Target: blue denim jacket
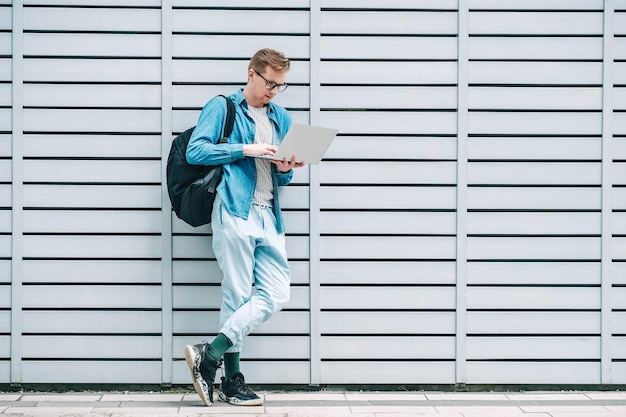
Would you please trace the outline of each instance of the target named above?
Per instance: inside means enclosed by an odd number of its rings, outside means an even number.
[[[254,159],[243,155],[243,144],[254,144],[255,130],[255,123],[248,114],[248,106],[241,89],[228,97],[235,103],[236,115],[233,131],[226,144],[218,144],[219,140],[222,136],[226,115],[226,105],[223,98],[218,96],[209,100],[203,108],[196,127],[187,147],[186,157],[189,164],[202,165],[223,165],[223,177],[217,191],[229,212],[238,217],[247,219],[252,205],[256,183],[256,168]],[[283,107],[270,102],[268,113],[274,129],[273,143],[278,146],[291,126],[291,118]],[[274,188],[274,210],[278,233],[284,233],[285,229],[278,198],[278,186],[288,185],[293,176],[293,170],[283,174],[272,164],[272,177]]]

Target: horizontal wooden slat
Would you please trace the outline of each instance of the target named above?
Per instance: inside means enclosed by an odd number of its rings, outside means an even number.
[[[0,157],[7,157],[11,156],[12,152],[12,135],[10,134],[0,134]]]
[[[381,334],[385,335],[396,334],[412,334],[454,335],[455,331],[455,312],[419,312],[403,311],[349,312],[351,311],[331,312],[323,311],[319,313],[320,325],[320,333],[325,334],[334,334],[338,335],[353,334],[368,334],[372,335]]]
[[[319,216],[319,226],[321,234],[454,234],[456,230],[456,213],[436,212],[381,212],[373,211],[371,212],[322,212]]]
[[[281,207],[283,211],[283,217],[287,231],[287,233],[294,234],[308,234],[309,230],[309,215],[307,211],[286,211],[286,207],[282,204],[283,200],[281,198]],[[180,220],[174,213],[172,217],[173,221],[173,233],[198,234],[211,233],[211,225],[205,225],[197,227],[193,227]]]
[[[11,306],[11,286],[6,284],[1,284],[0,287],[0,308],[10,308]],[[4,239],[0,238],[0,245],[2,245]]]
[[[386,162],[326,162],[320,166],[320,182],[330,184],[448,184],[454,184],[456,180],[456,164],[452,162],[404,162],[400,161]]]
[[[535,188],[529,187],[491,187],[487,188],[471,187],[468,191],[468,208],[473,209],[514,209],[518,210],[535,209],[550,210],[554,209],[565,210],[571,209],[582,210],[599,210],[601,202],[600,188],[546,187]]]
[[[571,160],[579,159],[583,160],[596,159],[601,160],[601,138],[551,138],[547,137],[535,138],[520,138],[491,137],[487,138],[471,138],[468,143],[468,159],[482,159],[531,160]]]
[[[235,88],[242,88],[246,85],[242,83],[240,86],[226,85],[181,85],[173,86],[172,91],[172,99],[174,108],[197,108],[199,113],[201,107],[210,99],[217,95],[229,95],[235,92]],[[309,108],[310,99],[308,87],[294,85],[290,85],[284,94],[277,95],[273,102],[287,108]],[[245,76],[245,65],[238,69],[239,76],[239,80]],[[288,84],[293,82],[288,72],[286,80]]]
[[[243,60],[229,59],[221,59],[215,60],[209,58],[201,60],[174,59],[172,62],[172,81],[175,83],[205,83],[210,84],[223,83],[226,91],[226,95],[232,94],[234,88],[233,84],[245,84],[245,75],[247,71],[248,62]],[[290,61],[290,69],[286,76],[288,84],[305,84],[309,82],[310,78],[310,67],[308,61]],[[276,96],[274,100],[280,100],[282,96],[289,96],[295,85],[290,85],[288,94],[281,94]],[[174,92],[182,90],[174,88]]]
[[[452,112],[411,112],[397,111],[391,112],[363,111],[322,111],[320,118],[320,125],[337,128],[341,134],[374,134],[378,135],[397,134],[456,134],[456,114]]]
[[[601,131],[601,113],[565,113],[551,112],[547,113],[535,112],[486,112],[471,112],[469,116],[469,133],[474,134],[536,135],[540,136],[549,135],[598,135]]]
[[[457,75],[456,62],[383,62],[356,61],[356,57],[354,61],[321,61],[319,77],[322,84],[357,84],[361,85],[376,84],[392,85],[397,84],[405,85],[414,84],[426,85],[431,84],[457,84]],[[415,74],[419,74],[419,79],[416,79]]]
[[[410,159],[456,159],[456,138],[441,137],[383,136],[378,137],[362,136],[339,136],[334,139],[325,155],[325,159],[393,159],[397,160]]]
[[[48,361],[44,360],[24,360],[21,367],[23,380],[33,383],[56,383],[111,384],[151,384],[161,380],[162,365],[160,361],[108,361],[86,360],[73,361],[55,360]]]
[[[363,309],[367,310],[394,309],[402,310],[421,309],[455,309],[455,289],[451,287],[410,287],[406,286],[398,287],[357,287],[349,286],[343,287],[333,286],[331,287],[321,287],[320,292],[320,307],[325,310],[340,309],[359,310]]]
[[[503,259],[518,260],[522,259],[541,260],[599,260],[601,255],[601,243],[599,237],[469,237],[467,241],[467,255],[469,260]]]
[[[626,312],[622,311],[617,312],[613,312],[611,316],[615,319],[612,321],[612,330],[614,334],[626,334]]]
[[[24,223],[23,230],[27,233],[161,233],[163,227],[161,213],[157,211],[73,211],[40,211],[27,211],[23,212]]]
[[[626,237],[620,237],[613,237],[611,256],[613,260],[617,260],[621,261],[626,260]]]
[[[530,60],[534,59],[567,60],[602,60],[602,39],[592,37],[586,38],[552,37],[548,38],[544,37],[469,37],[469,59]]]
[[[602,88],[580,87],[573,88],[551,87],[522,88],[518,87],[474,87],[468,89],[468,105],[470,109],[503,110],[512,109],[521,110],[598,110],[602,108]]]
[[[160,308],[161,304],[161,286],[128,285],[29,285],[23,287],[23,308],[74,308],[78,309],[95,308],[131,308],[135,309]]]
[[[370,187],[366,186],[342,187],[321,186],[320,191],[320,205],[322,209],[413,209],[417,208],[424,209],[446,209],[454,208],[456,203],[456,191],[454,187],[413,187],[409,186],[403,187]]]
[[[457,104],[457,92],[455,87],[395,87],[387,85],[383,86],[332,86],[322,87],[320,95],[320,104],[322,108],[369,109],[455,109]],[[371,101],[371,97],[376,97],[375,101]]]
[[[572,235],[591,234],[599,235],[601,231],[601,213],[526,213],[522,212],[514,213],[495,213],[477,212],[468,214],[468,234],[525,234],[529,235],[546,234],[568,234]]]
[[[237,9],[229,10],[210,10],[174,9],[172,15],[172,30],[176,32],[193,33],[191,32],[205,33],[209,31],[214,33],[267,34],[283,33],[288,34],[308,34],[310,30],[309,26],[310,22],[308,10],[241,10]]]
[[[0,261],[0,283],[11,282],[11,260],[5,259],[1,260]]]
[[[202,284],[219,284],[222,279],[222,273],[216,261],[182,260],[177,260],[172,263],[173,271],[173,283]],[[290,261],[289,265],[291,272],[291,284],[309,284],[309,265],[308,261]]]
[[[10,333],[11,329],[11,312],[7,310],[2,310],[4,311],[0,311],[0,333]]]
[[[28,258],[64,258],[68,259],[83,258],[95,259],[112,258],[128,259],[137,258],[151,258],[158,259],[162,256],[161,240],[160,236],[111,236],[103,235],[99,236],[63,235],[29,235],[23,237],[23,255]]]
[[[308,336],[281,336],[273,335],[269,336],[251,335],[244,340],[244,348],[241,354],[241,359],[246,362],[253,360],[308,360],[310,349],[310,340]],[[197,337],[174,337],[173,342],[174,358],[184,358],[184,351],[185,345],[191,344],[195,344],[200,342]]]
[[[416,362],[404,361],[394,362],[382,362],[378,360],[372,362],[362,361],[343,361],[321,362],[321,383],[371,384],[450,384],[455,382],[455,367],[454,362],[439,361],[435,362],[422,361]]]
[[[0,84],[0,106],[11,106],[12,102],[12,86],[9,84]]]
[[[11,236],[5,235],[0,235],[0,257],[5,258],[9,258],[11,257],[12,249],[12,243]]]
[[[12,49],[12,37],[11,33],[0,33],[0,55],[9,56],[11,55]]]
[[[159,108],[161,104],[161,87],[156,85],[88,85],[84,84],[76,85],[54,84],[26,84],[23,89],[25,106],[44,107],[100,107],[149,108]]]
[[[160,59],[99,59],[95,60],[91,59],[35,58],[27,58],[23,60],[24,72],[24,81],[31,82],[160,82],[161,78]]]
[[[600,288],[569,287],[470,287],[467,290],[467,308],[472,309],[573,309],[600,309]]]
[[[502,2],[498,0],[470,0],[469,4],[472,9],[507,10],[595,10],[602,9],[603,5],[603,0],[510,0],[506,2]]]
[[[56,336],[50,335],[40,336],[24,335],[22,339],[22,356],[23,360],[44,358],[48,359],[130,359],[159,359],[161,355],[162,340],[161,336],[147,336],[143,335],[137,336],[128,335],[122,336]]]
[[[622,310],[626,309],[626,287],[613,287],[610,293],[611,300],[611,304],[612,308],[618,310]]]
[[[364,261],[360,262],[342,261],[324,261],[319,264],[319,279],[322,284],[414,284],[454,284],[456,279],[454,262],[420,262]]]
[[[601,263],[597,262],[552,262],[548,263],[542,262],[470,262],[467,266],[467,284],[481,285],[496,284],[516,284],[547,285],[551,284],[562,285],[573,285],[590,284],[599,285],[601,281]]]
[[[55,57],[68,56],[91,57],[135,57],[139,58],[156,57],[161,56],[161,48],[160,35],[152,34],[106,34],[84,33],[79,34],[65,33],[25,33],[23,37],[24,43],[24,55],[32,57],[46,56]]]
[[[519,334],[533,334],[537,335],[554,334],[601,334],[601,317],[600,312],[550,311],[540,312],[526,311],[522,312],[506,311],[502,312],[470,311],[467,315],[467,335],[492,334],[496,335]]]
[[[63,0],[63,4],[67,5],[84,6],[96,5],[105,6],[138,6],[143,7],[156,6],[160,6],[160,1],[156,0]],[[25,5],[58,5],[60,1],[56,0],[27,0]]]
[[[200,114],[200,110],[175,110],[172,113],[172,120],[173,132],[182,132],[191,127],[196,125]],[[293,123],[309,124],[309,112],[308,111],[291,110],[290,114]],[[228,94],[232,93],[232,88],[229,88],[224,92]]]
[[[24,162],[24,181],[29,182],[68,182],[105,183],[159,183],[161,179],[161,161],[140,160],[134,161],[124,160],[28,160]]]
[[[451,10],[456,10],[457,4],[455,0],[415,0],[411,2],[411,8],[419,10],[426,9],[435,9],[440,10],[444,9]],[[358,0],[322,0],[320,5],[324,8],[330,8],[334,7],[359,9],[363,8],[363,2]],[[387,1],[376,2],[376,9],[387,9],[391,10],[396,9],[401,9],[403,10],[407,8],[407,3],[403,0],[385,0]]]
[[[286,384],[291,384],[306,385],[310,383],[310,361],[248,361],[242,366],[245,366],[245,373],[246,383],[253,384],[273,384],[277,385]],[[173,383],[188,385],[192,383],[189,370],[184,360],[174,362],[173,371]],[[199,406],[202,403],[198,402]]]
[[[369,237],[331,236],[323,236],[319,239],[320,245],[320,257],[325,260],[334,259],[349,259],[356,260],[379,259],[455,259],[455,237],[424,237],[420,236],[414,237],[380,237],[373,239]]]
[[[0,233],[10,233],[12,229],[12,212],[8,210],[0,210]]]
[[[216,335],[219,331],[219,311],[176,311],[176,308],[173,313],[173,333],[178,335],[185,334],[190,335],[190,334],[206,336],[207,335]],[[282,310],[272,316],[272,318],[253,330],[253,334],[308,334],[310,331],[310,313],[305,311],[286,311]]]
[[[11,182],[12,176],[12,161],[7,159],[7,160],[0,159],[0,181],[3,182]]]
[[[111,261],[91,259],[87,260],[24,260],[23,265],[23,282],[28,283],[119,283],[150,283],[159,284],[161,280],[161,266],[159,261],[129,260],[117,260]]]
[[[483,162],[471,162],[468,167],[468,183],[473,184],[542,184],[550,185],[554,184],[591,185],[599,185],[602,181],[602,165],[598,162]]]
[[[205,286],[201,287],[193,286],[178,285],[173,288],[172,297],[173,307],[176,309],[197,309],[201,308],[208,309],[214,309],[219,308],[222,302],[222,292],[219,286]],[[305,287],[292,287],[290,290],[290,300],[284,309],[308,309],[309,305],[309,289]]]
[[[357,60],[365,58],[378,60],[401,59],[411,59],[415,60],[424,59],[444,59],[455,60],[457,53],[457,43],[454,37],[406,37],[402,36],[386,37],[346,36],[322,36],[319,44],[321,59],[352,59]]]
[[[383,34],[405,35],[409,27],[418,34],[435,34],[439,35],[456,34],[457,30],[457,13],[443,12],[428,12],[424,11],[416,12],[405,11],[399,12],[388,11],[384,12],[378,11],[356,11],[352,10],[340,11],[321,11],[321,35],[330,34],[364,35]]]
[[[11,340],[10,336],[6,335],[0,335],[0,358],[10,358],[11,356],[10,352],[11,348]]]
[[[213,251],[211,238],[203,236],[174,236],[172,239],[172,257],[182,259],[213,259],[215,256]],[[308,237],[294,236],[287,236],[286,248],[289,259],[307,259],[309,255],[309,246]]]
[[[517,381],[523,380],[530,384],[568,384],[575,380],[581,384],[600,384],[600,362],[563,362],[537,361],[529,362],[523,361],[517,362],[495,361],[497,362],[471,361],[467,363],[467,379],[477,383],[496,384],[494,383],[513,384]]]
[[[161,14],[158,9],[144,8],[101,8],[95,9],[91,8],[63,7],[41,7],[33,8],[27,6],[24,10],[24,30],[51,31],[120,31],[140,33],[145,32],[161,32]]]
[[[11,81],[12,77],[12,60],[10,59],[4,58],[0,58],[0,81]]]
[[[612,214],[611,220],[612,226],[612,234],[626,235],[626,213],[622,212],[617,212]]]
[[[626,285],[626,263],[618,262],[614,262],[611,268],[612,282],[615,284],[619,284]]]
[[[161,123],[160,110],[144,110],[134,109],[130,110],[110,109],[24,109],[24,130],[28,132],[99,132],[146,133],[159,132]]]
[[[620,113],[614,113],[613,118],[613,134],[616,135],[622,135],[620,136],[626,135],[626,113]],[[624,55],[626,58],[626,53]]]
[[[409,360],[415,358],[426,359],[453,359],[455,355],[455,344],[454,337],[415,337],[403,336],[399,337],[393,336],[389,337],[379,336],[372,337],[362,336],[323,336],[320,340],[321,359],[358,359],[362,360],[383,358],[396,360],[401,359]]]
[[[469,28],[470,34],[508,35],[597,35],[603,33],[603,15],[601,11],[595,12],[561,12],[557,13],[551,12],[480,12],[472,11],[469,16]]]
[[[145,158],[161,158],[161,136],[139,135],[24,135],[23,152],[26,157],[93,157],[126,158],[136,157]]]
[[[176,35],[172,35],[173,53],[174,58],[191,57],[237,58],[248,59],[258,50],[269,45],[282,52],[290,59],[309,59],[309,40],[307,36],[267,35],[262,36],[246,35],[233,36],[229,35]]]
[[[11,131],[12,129],[12,113],[11,109],[0,109],[0,131]]]
[[[602,63],[596,62],[494,62],[469,62],[468,67],[469,84],[491,84],[536,85],[586,85],[593,84],[600,85],[602,81]]]
[[[162,318],[160,311],[59,311],[31,310],[22,312],[22,332],[32,334],[124,334],[145,334],[149,333],[156,334],[161,333]]]
[[[6,208],[10,208],[12,203],[12,194],[11,185],[9,184],[0,184],[0,207]]]
[[[124,185],[58,185],[24,185],[24,207],[85,208],[161,208],[161,185],[146,186]],[[0,197],[2,192],[0,189]]]
[[[530,359],[534,360],[543,359],[565,360],[600,359],[600,337],[553,337],[541,336],[539,337],[467,337],[467,356],[469,360],[492,360],[515,359]]]

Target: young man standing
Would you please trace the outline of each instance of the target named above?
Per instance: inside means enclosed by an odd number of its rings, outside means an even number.
[[[287,88],[285,80],[291,62],[281,53],[271,49],[261,49],[249,61],[246,87],[227,98],[235,103],[236,115],[234,128],[227,144],[219,144],[226,116],[226,106],[223,97],[212,98],[203,108],[187,149],[187,159],[190,164],[223,166],[223,178],[218,188],[212,216],[213,248],[223,276],[221,285],[223,296],[220,312],[220,332],[211,343],[205,342],[185,347],[185,357],[191,371],[194,387],[204,403],[209,406],[213,404],[213,384],[220,361],[224,359],[225,375],[220,386],[219,399],[237,405],[260,405],[264,401],[247,386],[239,366],[239,356],[244,338],[254,329],[281,309],[289,300],[290,274],[285,247],[285,230],[278,197],[278,187],[289,184],[293,175],[292,169],[304,166],[293,158],[279,161],[254,157],[273,155],[291,125],[291,118],[283,107],[272,103],[272,99]]]

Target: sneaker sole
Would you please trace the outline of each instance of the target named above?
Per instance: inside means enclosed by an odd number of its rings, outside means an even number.
[[[207,406],[212,406],[213,404],[206,395],[203,389],[202,378],[196,378],[194,370],[195,366],[196,353],[193,347],[188,344],[185,348],[185,354],[186,362],[190,370],[193,384],[195,390],[203,402]]]
[[[235,397],[229,397],[225,394],[219,390],[218,397],[221,401],[226,402],[232,405],[243,406],[258,406],[263,404],[263,400],[262,398],[247,400],[242,400]]]

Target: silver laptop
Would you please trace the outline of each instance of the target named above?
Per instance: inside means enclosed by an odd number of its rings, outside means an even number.
[[[288,161],[295,154],[297,162],[303,162],[309,164],[318,164],[321,160],[338,132],[337,129],[315,126],[293,123],[287,134],[274,155],[269,155],[253,156],[258,158],[282,160],[286,157]]]

